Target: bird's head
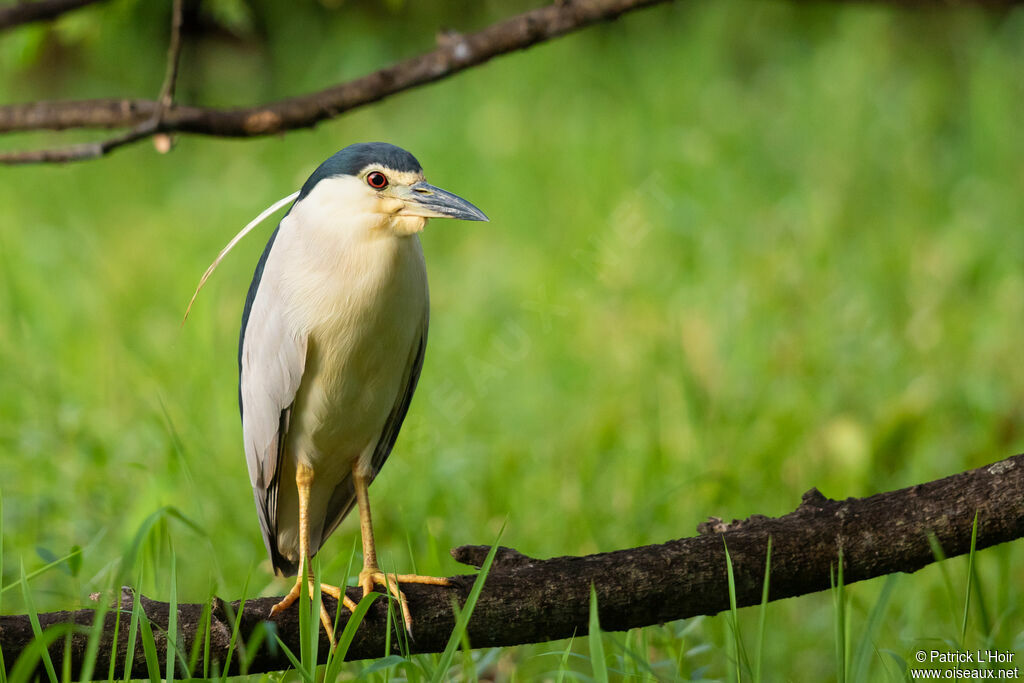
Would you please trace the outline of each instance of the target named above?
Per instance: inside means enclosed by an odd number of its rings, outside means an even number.
[[[402,148],[387,143],[375,142],[349,145],[326,160],[306,181],[296,201],[296,206],[302,205],[304,211],[315,211],[327,219],[340,217],[371,230],[387,230],[400,235],[410,235],[422,230],[428,218],[456,218],[465,220],[488,221],[486,215],[471,203],[454,194],[425,182],[422,168],[414,156]]]

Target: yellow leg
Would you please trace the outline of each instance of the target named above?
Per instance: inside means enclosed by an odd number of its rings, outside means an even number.
[[[360,474],[358,462],[353,464],[353,479],[360,519],[360,527],[363,550],[364,566],[359,576],[359,583],[365,595],[373,591],[374,584],[385,586],[388,592],[399,601],[407,632],[412,633],[412,621],[406,596],[399,588],[399,583],[414,583],[444,586],[449,586],[450,582],[446,578],[407,574],[385,574],[379,569],[375,548],[375,543],[368,494],[369,479]]]
[[[306,561],[309,557],[309,522],[308,507],[313,475],[312,469],[301,463],[296,467],[296,480],[299,502],[299,550],[300,554],[298,574],[294,585],[287,595],[278,603],[273,606],[270,613],[272,616],[288,608],[297,600],[301,593],[302,582],[306,574]],[[355,603],[345,595],[343,590],[335,586],[321,584],[321,591],[340,601],[352,613],[355,609]],[[319,607],[320,619],[328,635],[332,649],[335,645],[334,626],[321,599]],[[306,578],[309,596],[313,596],[314,588],[312,574]]]

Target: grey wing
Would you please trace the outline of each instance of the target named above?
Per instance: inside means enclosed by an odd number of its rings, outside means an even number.
[[[277,499],[281,458],[291,410],[305,367],[307,340],[305,333],[292,327],[286,318],[282,300],[274,277],[264,277],[265,272],[273,275],[274,267],[271,251],[277,232],[275,231],[260,260],[250,288],[243,315],[239,344],[239,400],[246,457],[263,538],[275,570],[287,574],[296,572],[296,567],[280,553],[277,547]]]
[[[404,383],[404,390],[399,393],[395,404],[386,421],[372,457],[373,477],[376,477],[392,450],[408,410],[419,379],[425,354],[429,321],[429,316],[425,316],[421,334],[411,353],[411,357]],[[351,475],[348,475],[334,490],[326,510],[324,530],[320,537],[321,546],[351,510],[355,503],[355,493]]]

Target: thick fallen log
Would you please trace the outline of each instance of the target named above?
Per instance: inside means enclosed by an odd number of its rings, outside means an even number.
[[[590,585],[596,587],[602,629],[621,630],[723,611],[729,608],[725,554],[726,543],[734,568],[738,606],[760,603],[768,542],[771,538],[770,600],[777,600],[827,589],[841,550],[846,584],[897,572],[913,572],[936,561],[930,537],[951,557],[968,553],[976,516],[978,550],[1024,537],[1024,455],[1017,455],[987,466],[927,483],[864,498],[831,500],[812,488],[794,512],[775,519],[762,516],[727,523],[713,518],[699,526],[699,535],[666,543],[579,557],[533,559],[507,547],[499,550],[467,629],[473,647],[505,646],[564,638],[587,633]],[[452,576],[453,588],[414,585],[404,586],[415,621],[414,653],[442,651],[455,624],[450,600],[465,601],[475,576]],[[115,652],[115,676],[122,677],[128,641],[127,625],[133,596],[127,590],[120,600],[121,619],[116,648],[112,646],[115,609],[107,613],[94,671],[105,678]],[[350,660],[385,656],[386,607],[380,600],[370,609],[347,654]],[[0,616],[0,645],[8,671],[34,637],[28,615]],[[213,601],[209,652],[212,661],[224,662],[230,647],[233,618],[240,604]],[[165,671],[169,604],[142,598],[141,603],[154,628],[160,671]],[[205,604],[178,605],[177,628],[186,654],[204,631],[200,626]],[[239,632],[246,641],[267,617],[276,597],[247,601],[240,617]],[[264,644],[252,657],[249,673],[288,669],[289,662],[281,650],[273,651]],[[296,653],[299,645],[297,608],[272,619],[278,635]],[[71,622],[89,627],[95,619],[93,610],[39,614],[42,627]],[[488,546],[462,546],[451,551],[457,561],[479,567],[487,553]],[[86,651],[87,635],[78,633],[70,638],[70,667],[76,679]],[[131,675],[145,678],[148,667],[140,638],[136,640]],[[63,667],[64,642],[59,640],[49,648],[57,672]],[[327,638],[321,631],[321,660],[327,656]],[[333,617],[336,605],[332,599],[324,598]],[[350,589],[349,596],[358,601],[359,589]],[[343,609],[339,628],[344,628],[347,612]],[[237,671],[237,652],[230,669]]]

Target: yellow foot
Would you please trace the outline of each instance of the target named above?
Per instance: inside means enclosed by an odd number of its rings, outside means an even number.
[[[426,576],[413,574],[386,574],[378,569],[371,568],[360,571],[359,582],[364,596],[373,591],[374,584],[385,586],[389,594],[398,600],[407,632],[412,636],[412,620],[405,594],[398,586],[402,583],[411,583],[444,586],[452,585],[447,578]]]
[[[278,603],[271,608],[270,615],[273,616],[283,611],[292,605],[301,595],[302,580],[300,576],[287,595]],[[354,612],[356,606],[354,602],[344,594],[344,590],[336,586],[321,584],[322,593],[332,596],[347,608],[350,612]],[[321,599],[319,607],[320,621],[328,635],[329,640],[332,650],[336,644],[334,636],[334,625]],[[313,581],[309,580],[307,584],[308,595],[312,595],[314,591]]]

